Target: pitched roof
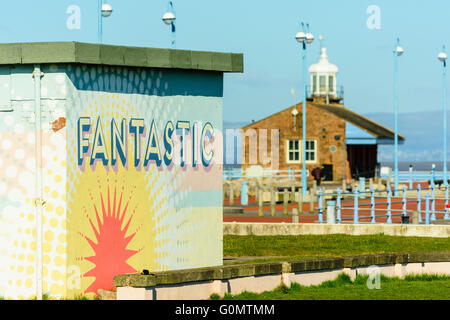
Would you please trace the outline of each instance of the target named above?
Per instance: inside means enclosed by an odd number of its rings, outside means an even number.
[[[395,135],[394,131],[370,119],[350,110],[346,108],[341,104],[325,104],[309,102],[306,105],[310,105],[333,114],[338,117],[373,135],[377,138],[390,139],[394,139]],[[250,124],[244,127],[245,128],[249,127],[257,123],[267,119],[286,110],[295,107],[291,106],[276,113],[258,121]],[[405,136],[398,134],[398,140],[405,140]],[[302,103],[296,105],[297,108],[301,109]]]
[[[395,139],[395,132],[388,128],[372,120],[361,115],[346,108],[342,105],[338,104],[325,104],[313,103],[313,105],[321,109],[329,112],[352,124],[369,133],[379,138]],[[398,134],[398,140],[405,140],[405,136]]]

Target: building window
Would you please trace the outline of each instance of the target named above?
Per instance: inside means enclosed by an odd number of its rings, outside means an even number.
[[[306,140],[305,150],[306,152],[306,162],[314,163],[316,162],[317,154],[317,144],[315,140]]]
[[[319,85],[320,91],[321,93],[325,93],[326,91],[326,76],[322,75],[323,76],[319,76]]]
[[[302,159],[302,151],[301,140],[287,140],[286,161],[288,163],[301,163]],[[305,150],[306,154],[306,163],[316,163],[317,159],[317,144],[316,140],[306,140]]]
[[[286,153],[287,159],[286,163],[300,163],[300,157],[301,151],[300,144],[300,140],[288,140],[287,143],[287,155]]]
[[[334,80],[333,76],[330,75],[329,78],[329,92],[334,92]]]

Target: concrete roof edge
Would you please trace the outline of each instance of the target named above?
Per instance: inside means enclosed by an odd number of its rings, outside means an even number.
[[[243,64],[243,53],[230,53],[184,50],[157,48],[125,46],[74,42],[40,42],[20,43],[0,44],[0,65],[13,64],[23,64],[40,63],[44,64],[57,63],[78,63],[140,67],[182,69],[221,72],[232,72],[241,73],[244,71]]]

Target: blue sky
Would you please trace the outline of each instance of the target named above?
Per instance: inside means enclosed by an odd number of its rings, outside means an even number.
[[[300,21],[308,21],[317,40],[319,34],[323,35],[330,61],[339,66],[338,84],[345,87],[345,106],[360,113],[391,112],[393,107],[393,62],[392,51],[395,38],[400,37],[405,53],[400,59],[400,109],[401,113],[441,109],[441,66],[437,59],[437,55],[445,42],[450,48],[450,2],[443,0],[436,1],[400,0],[392,1],[370,0],[275,1],[235,0],[220,1],[214,0],[174,0],[177,17],[177,48],[182,49],[235,52],[244,53],[245,74],[226,74],[225,79],[224,121],[248,121],[260,119],[292,104],[294,100],[290,92],[291,87],[301,93],[301,49],[294,37],[299,28]],[[0,24],[1,42],[56,41],[74,41],[97,42],[97,0],[19,0],[2,3]],[[157,0],[108,0],[114,9],[114,14],[104,22],[104,43],[122,45],[170,47],[170,29],[160,20],[167,8],[167,1]],[[69,16],[66,12],[69,5],[78,5],[81,10],[81,29],[69,30],[65,24]],[[366,23],[370,15],[366,11],[369,5],[377,5],[380,9],[381,28],[377,30],[368,30]],[[319,52],[319,40],[309,47],[308,65],[317,61]]]

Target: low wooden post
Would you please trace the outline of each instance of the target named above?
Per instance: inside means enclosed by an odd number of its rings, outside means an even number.
[[[297,208],[293,208],[292,217],[292,223],[299,223],[299,217]]]
[[[284,188],[283,198],[284,206],[284,214],[287,215],[288,215],[288,207],[289,197],[289,193],[287,188]]]
[[[291,184],[291,199],[290,199],[292,204],[294,204],[296,202],[295,185],[295,181],[292,181]]]
[[[412,218],[412,224],[419,224],[419,212],[417,211],[413,211]]]
[[[299,213],[302,214],[303,214],[303,194],[301,190],[299,189],[298,195],[298,199]]]
[[[234,194],[233,185],[232,181],[230,181],[229,188],[230,191],[229,196],[229,203],[230,201],[229,205],[232,206],[234,205]]]
[[[263,215],[264,217],[263,206],[263,190],[262,185],[258,185],[257,191],[258,193],[258,215],[262,217]]]
[[[275,186],[272,184],[270,187],[270,196],[271,194],[270,201],[271,211],[271,215],[274,216],[276,215],[276,201],[275,196],[276,198]]]
[[[317,191],[317,182],[315,179],[313,182],[313,189],[312,187],[314,194],[315,196],[318,192]]]
[[[314,206],[315,198],[314,200],[315,194],[313,190],[314,189],[311,189],[309,190],[310,196],[309,198],[310,202],[310,213],[314,213]]]

